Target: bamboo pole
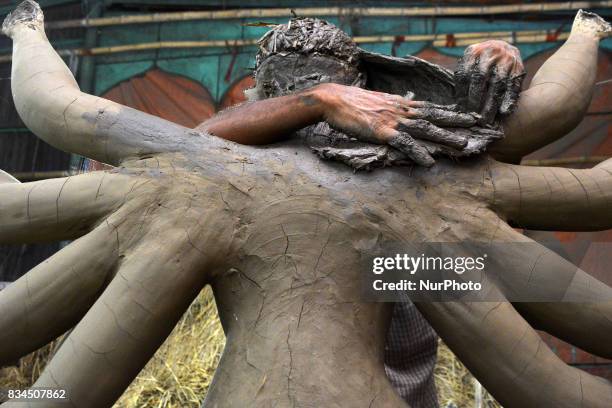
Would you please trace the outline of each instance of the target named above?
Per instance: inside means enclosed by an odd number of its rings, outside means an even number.
[[[337,16],[398,17],[487,15],[535,12],[567,11],[580,9],[603,8],[612,6],[612,1],[569,1],[562,2],[503,5],[458,7],[454,6],[448,7],[349,7],[322,7],[300,8],[294,9],[295,14],[301,17],[314,17]],[[61,29],[79,27],[95,27],[121,25],[198,20],[210,20],[256,18],[271,18],[290,17],[292,13],[290,8],[271,8],[269,9],[242,9],[207,11],[172,12],[141,15],[128,15],[108,17],[50,22],[45,25],[49,29]]]
[[[448,33],[413,35],[395,35],[363,36],[353,37],[354,42],[358,44],[388,42],[396,42],[399,38],[403,42],[416,42],[431,41],[434,47],[458,47],[473,44],[492,39],[500,39],[514,44],[523,43],[551,42],[551,37],[555,42],[564,40],[568,38],[569,32],[558,33],[553,30],[527,30],[515,32],[507,31],[477,32],[452,34]],[[60,55],[82,55],[89,56],[164,49],[191,48],[203,48],[224,47],[229,44],[239,47],[257,45],[257,39],[232,39],[226,40],[182,41],[164,41],[89,48],[57,50]],[[11,54],[0,55],[0,63],[11,61]],[[452,43],[447,39],[450,35],[453,39]]]
[[[558,158],[535,160],[525,160],[521,161],[521,165],[532,166],[561,166],[565,165],[588,164],[597,164],[602,162],[610,158],[610,156],[577,156],[579,157]]]
[[[55,178],[60,178],[70,176],[77,173],[70,171],[58,170],[60,171],[46,171],[24,172],[15,172],[11,173],[12,176],[19,180],[23,182],[35,181],[48,179]]]

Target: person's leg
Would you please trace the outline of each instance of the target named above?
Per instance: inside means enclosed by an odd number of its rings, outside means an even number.
[[[395,304],[391,323],[387,337],[385,349],[385,370],[389,379],[400,396],[413,408],[438,408],[438,402],[433,373],[436,364],[438,340],[437,334],[412,303],[408,301]]]

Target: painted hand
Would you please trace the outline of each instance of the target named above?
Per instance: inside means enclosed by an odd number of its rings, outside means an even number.
[[[489,40],[466,48],[464,55],[461,59],[455,72],[456,94],[459,106],[463,111],[480,113],[482,115],[481,124],[492,123],[497,114],[504,116],[508,115],[512,112],[516,105],[525,73],[519,50],[515,47],[503,41],[495,40]]]
[[[325,119],[332,127],[349,134],[362,141],[384,144],[388,144],[403,152],[418,164],[429,167],[435,163],[425,146],[415,139],[427,140],[461,150],[467,145],[467,138],[437,126],[462,127],[470,127],[476,123],[475,117],[469,114],[458,112],[452,107],[442,106],[419,101],[414,101],[405,97],[334,84],[321,85],[322,96],[325,106]]]

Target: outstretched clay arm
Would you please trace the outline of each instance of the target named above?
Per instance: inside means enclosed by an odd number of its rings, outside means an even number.
[[[512,163],[519,163],[522,157],[558,139],[568,133],[580,123],[591,101],[597,68],[597,50],[599,41],[612,33],[612,27],[597,15],[583,11],[579,11],[574,21],[570,36],[563,46],[543,64],[532,80],[530,88],[521,94],[515,113],[508,117],[504,123],[505,139],[494,144],[488,149],[497,160]]]
[[[18,182],[0,183],[0,244],[41,242],[74,239],[88,232],[101,217],[111,212],[124,201],[135,181],[127,176],[114,173],[97,172],[65,178],[60,178],[22,184]]]
[[[538,230],[583,231],[603,230],[612,228],[612,160],[608,160],[591,169],[575,169],[565,168],[518,166],[499,163],[491,167],[491,178],[493,189],[491,197],[493,209],[512,224],[519,227]]]
[[[612,358],[612,346],[609,341],[612,335],[612,301],[605,302],[523,302],[515,303],[514,306],[519,312],[535,329],[545,331],[592,354],[608,359]],[[597,335],[586,335],[589,333],[597,333]]]
[[[69,69],[49,43],[44,32],[43,13],[36,2],[28,0],[23,2],[7,16],[2,26],[2,32],[13,39],[12,77],[11,86],[16,108],[24,123],[39,137],[59,149],[78,154],[103,162],[116,165],[126,158],[162,152],[183,151],[208,138],[201,134],[160,118],[81,92]]]
[[[612,386],[608,381],[567,365],[554,354],[542,339],[508,302],[483,302],[443,302],[417,303],[418,308],[445,342],[486,388],[503,406],[512,407],[604,408],[612,405]]]
[[[119,263],[119,254],[117,253],[115,231],[109,224],[104,223],[87,235],[73,242],[31,270],[25,275],[2,291],[0,298],[0,353],[0,367],[12,362],[45,345],[77,324],[109,282]]]
[[[502,222],[496,220],[495,235],[490,238],[492,245],[486,250],[489,255],[487,269],[498,287],[519,312],[534,328],[545,331],[588,352],[604,358],[612,358],[612,312],[612,288],[584,271],[545,246],[536,242]],[[597,332],[597,336],[584,335]]]

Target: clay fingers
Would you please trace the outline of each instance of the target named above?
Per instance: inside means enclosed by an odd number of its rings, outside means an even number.
[[[471,66],[469,57],[470,47],[466,51],[466,55],[459,59],[457,68],[454,74],[455,82],[455,87],[456,101],[458,105],[462,110],[466,111],[468,104],[468,96],[470,87],[471,71]]]
[[[389,130],[388,141],[387,143],[405,154],[413,161],[421,166],[430,167],[436,162],[425,147],[419,144],[410,134],[396,130]]]
[[[492,123],[499,110],[506,91],[507,83],[507,68],[503,66],[499,66],[494,69],[489,82],[489,86],[485,95],[481,112],[481,119],[480,123],[483,124]]]
[[[444,129],[440,128],[425,120],[421,119],[404,119],[400,121],[400,129],[419,139],[427,140],[451,147],[461,150],[467,143],[467,139],[465,136],[456,134]]]
[[[411,109],[411,117],[424,120],[438,126],[447,127],[455,127],[468,128],[476,125],[477,121],[476,116],[468,113],[459,112],[452,106],[445,106],[428,103],[423,103],[422,106]]]
[[[485,55],[475,60],[469,70],[471,73],[466,110],[472,112],[480,112],[483,102],[483,97],[485,93],[487,84],[492,73],[492,70],[494,66],[494,61]]]
[[[479,124],[489,124],[493,122],[497,114],[507,115],[513,111],[519,94],[524,74],[523,66],[518,55],[495,55],[493,49],[486,49],[477,55],[468,48],[465,57],[460,60],[459,67],[455,74],[456,84],[456,91],[459,107],[465,111],[480,113]],[[515,48],[507,46],[511,49]]]
[[[524,71],[519,71],[519,72],[508,77],[504,85],[505,90],[500,102],[499,111],[502,116],[507,116],[514,112],[516,108],[518,102],[522,87],[523,80],[526,74]]]
[[[497,61],[496,57],[490,55],[492,50],[486,49],[481,53],[476,53],[474,46],[470,46],[466,50],[465,56],[460,59],[458,68],[455,74],[456,92],[459,106],[463,111],[480,113],[484,103],[489,81],[495,74],[495,68]]]

